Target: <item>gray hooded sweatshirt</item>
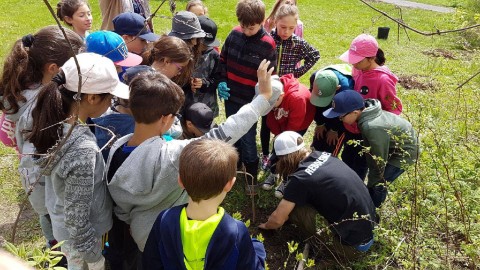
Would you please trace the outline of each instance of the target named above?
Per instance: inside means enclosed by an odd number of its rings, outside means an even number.
[[[236,114],[231,116],[217,128],[212,129],[202,137],[189,140],[175,140],[167,142],[159,136],[148,139],[138,146],[134,150],[118,169],[108,184],[108,188],[113,199],[117,205],[114,210],[119,219],[124,221],[130,225],[132,236],[141,251],[144,251],[145,244],[154,222],[161,211],[174,206],[187,203],[188,195],[178,185],[179,156],[184,147],[194,140],[204,138],[218,139],[233,144],[243,136],[257,121],[260,116],[268,112],[270,105],[274,103],[279,93],[275,93],[269,102],[263,96],[259,96],[250,103],[243,106]],[[105,171],[107,172],[113,153],[130,139],[132,134],[121,138],[112,146]]]
[[[402,169],[405,165],[414,163],[418,157],[419,143],[416,133],[411,124],[403,118],[390,112],[382,110],[380,101],[376,99],[367,99],[365,102],[365,108],[362,112],[358,121],[358,125],[364,140],[364,147],[370,147],[370,154],[366,155],[367,163],[369,170],[367,187],[372,187],[381,181],[386,163]],[[384,164],[378,164],[378,161],[371,156],[380,157],[384,162]]]
[[[77,125],[65,143],[58,152],[51,163],[47,165],[48,157],[41,157],[35,161],[44,171],[45,179],[46,205],[52,221],[53,232],[56,240],[72,240],[75,249],[81,252],[98,254],[100,245],[97,244],[98,239],[112,228],[112,202],[103,179],[104,161],[97,145],[95,136],[86,125]],[[64,125],[62,134],[66,134],[70,127],[69,123]]]
[[[14,114],[6,114],[5,119],[15,124],[14,136],[17,144],[17,148],[20,154],[30,154],[35,152],[35,148],[30,142],[26,141],[26,135],[23,131],[29,131],[32,127],[32,118],[31,113],[36,104],[36,98],[42,86],[41,84],[35,84],[30,88],[22,91],[21,93],[27,100],[19,103],[19,110]],[[45,184],[44,177],[39,175],[39,170],[38,166],[34,164],[34,161],[31,155],[21,155],[20,162],[18,168],[20,179],[25,190],[27,193],[32,184],[33,185],[39,177],[39,180],[28,198],[35,212],[42,216],[48,214],[45,204]],[[8,108],[9,106],[8,102],[4,100],[4,106]]]

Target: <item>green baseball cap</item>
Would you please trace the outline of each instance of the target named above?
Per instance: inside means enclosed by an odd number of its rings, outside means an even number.
[[[310,102],[314,105],[318,107],[324,107],[328,106],[331,102],[336,92],[339,82],[338,78],[335,73],[331,70],[322,70],[317,72],[315,78],[311,95]]]

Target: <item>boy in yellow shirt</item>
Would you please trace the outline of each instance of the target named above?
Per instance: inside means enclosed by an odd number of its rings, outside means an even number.
[[[178,184],[189,193],[189,203],[163,211],[158,217],[147,240],[143,255],[143,269],[163,269],[166,265],[171,269],[264,269],[266,255],[263,244],[255,239],[251,239],[244,223],[234,219],[219,206],[235,183],[236,166],[238,159],[238,155],[234,147],[220,140],[208,139],[201,139],[191,143],[184,148],[180,156]]]

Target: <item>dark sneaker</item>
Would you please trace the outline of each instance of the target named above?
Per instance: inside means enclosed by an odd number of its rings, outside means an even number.
[[[263,190],[267,190],[267,191],[272,189],[276,183],[280,175],[271,173],[269,175],[262,184],[261,187]]]
[[[284,181],[283,181],[280,183],[281,184],[277,186],[275,190],[275,197],[279,199],[282,199],[284,195],[284,191],[286,186],[288,183]]]

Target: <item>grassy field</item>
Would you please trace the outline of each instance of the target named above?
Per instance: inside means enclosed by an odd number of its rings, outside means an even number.
[[[379,41],[380,46],[385,52],[388,66],[401,79],[397,89],[404,106],[404,117],[410,120],[418,132],[422,143],[422,153],[420,161],[403,175],[389,188],[390,192],[386,202],[379,211],[382,218],[376,234],[376,243],[371,251],[359,261],[343,266],[358,269],[395,268],[418,269],[473,269],[480,266],[480,169],[480,123],[477,119],[480,112],[480,80],[478,76],[460,89],[456,88],[480,69],[480,53],[477,48],[471,48],[461,32],[427,37],[409,31],[408,35],[395,24],[358,1],[334,1],[300,0],[299,5],[301,18],[305,26],[305,39],[320,51],[321,58],[312,71],[329,64],[340,63],[338,56],[346,50],[354,37],[361,33],[369,33],[375,36],[378,26],[391,27],[389,39]],[[42,0],[1,0],[0,23],[0,58],[2,62],[15,40],[44,26],[55,24]],[[0,235],[8,239],[23,193],[16,170],[18,159],[13,150],[0,146],[0,212]],[[459,28],[463,22],[457,14],[443,14],[427,11],[403,8],[402,15],[404,22],[417,29],[427,32]],[[223,41],[236,22],[234,1],[205,0],[210,16],[219,26],[218,38]],[[281,268],[288,255],[287,241],[296,240],[290,227],[279,232],[265,235],[269,263],[272,269]],[[30,247],[43,245],[39,228],[30,210],[19,228],[18,242]],[[236,189],[226,198],[225,207],[230,212],[240,211],[247,218],[252,218],[249,199],[244,196],[241,185],[237,185]],[[262,193],[255,201],[257,218],[251,225],[252,234],[257,234],[256,226],[273,208],[277,202],[271,193]],[[467,7],[467,0],[418,0],[417,2],[455,7]],[[170,28],[170,19],[158,16],[154,21],[156,33],[166,33]],[[375,2],[370,3],[395,17],[400,17],[399,9],[391,5]],[[100,23],[100,14],[97,1],[91,1],[94,18],[94,28],[98,30]],[[187,0],[177,1],[177,10],[184,9]],[[171,17],[165,5],[160,10],[161,15]],[[160,4],[160,0],[151,0],[152,10]],[[268,0],[266,4],[268,13],[274,1]],[[316,261],[321,260],[323,253],[316,251]],[[300,79],[303,83],[308,84],[308,74]],[[312,135],[311,131],[304,136],[310,142]],[[288,264],[290,269],[295,260],[291,257]]]

